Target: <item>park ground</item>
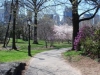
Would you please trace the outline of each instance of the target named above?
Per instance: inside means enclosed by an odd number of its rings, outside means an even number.
[[[66,52],[64,53],[62,54],[66,61],[66,63],[68,63],[73,67],[77,68],[78,69],[82,72],[82,75],[100,75],[100,61],[99,63],[96,59],[92,59],[89,57],[80,55],[76,53],[73,53],[76,55],[72,56],[66,56],[66,53],[68,54],[70,54]],[[71,55],[73,55],[72,53]],[[65,56],[64,57],[64,55],[65,55]]]
[[[74,56],[66,56],[66,54],[70,54],[70,55],[73,55],[73,54],[71,54],[69,53],[70,51],[68,51],[63,53],[63,49],[61,50],[62,49],[50,50],[50,51],[47,51],[42,53],[40,53],[31,59],[30,62],[28,62],[28,66],[26,67],[26,70],[24,72],[27,70],[28,67],[30,67],[29,70],[26,72],[26,74],[23,74],[23,75],[26,75],[29,74],[30,71],[30,75],[32,75],[32,73],[34,73],[35,75],[37,75],[38,73],[42,73],[41,71],[38,70],[42,70],[44,74],[47,74],[48,75],[48,72],[52,74],[49,74],[49,75],[55,74],[55,75],[62,75],[63,74],[63,75],[66,75],[67,74],[67,75],[74,75],[73,73],[74,70],[75,72],[80,72],[78,73],[79,75],[100,75],[100,63],[95,60],[92,59],[86,56],[82,56],[77,53],[73,52],[74,53]],[[59,51],[62,51],[61,53],[62,53],[62,56],[64,58],[64,60],[60,58],[61,61],[56,60],[56,59],[59,59],[59,54],[58,53]],[[55,67],[57,71],[59,70],[59,74],[57,74],[57,72],[55,72]],[[63,69],[64,68],[65,72],[63,73],[63,72],[61,72],[61,69]],[[69,70],[70,71],[70,68],[72,73],[69,72],[67,72]],[[65,63],[64,63],[61,65],[61,63],[64,61]],[[34,63],[34,65],[31,66],[29,64],[33,64]],[[67,68],[69,67],[69,69],[67,69],[63,67],[67,67]],[[60,69],[58,68],[58,70],[57,70],[57,67],[60,67]],[[51,60],[53,56],[53,60]],[[34,69],[30,68],[33,67]],[[52,72],[52,69],[54,72]],[[49,60],[48,62],[47,60]],[[38,63],[37,61],[39,61]],[[59,62],[58,64],[57,62]],[[48,65],[48,63],[50,64]],[[56,63],[55,65],[54,63]],[[45,71],[47,72],[45,73]],[[36,74],[35,72],[37,72]],[[76,73],[75,75],[77,75]],[[52,51],[54,51],[52,52]],[[48,56],[48,55],[50,55]],[[42,56],[40,57],[40,56]],[[30,62],[32,62],[30,63]],[[42,62],[40,63],[40,62]],[[65,63],[67,63],[65,64]],[[56,65],[58,65],[56,66]],[[40,66],[38,67],[38,66]],[[50,68],[50,67],[52,67]],[[47,68],[49,68],[47,69]],[[73,68],[75,68],[73,69]],[[31,71],[32,70],[32,72]],[[33,71],[35,71],[33,72]],[[60,73],[62,73],[60,74]],[[65,73],[67,73],[65,74]],[[72,52],[71,52],[72,53]],[[50,53],[50,54],[49,54]],[[49,59],[48,59],[49,58]],[[55,60],[54,60],[55,59]],[[46,61],[45,60],[46,60]],[[56,60],[56,61],[55,60]],[[65,61],[64,60],[65,60]],[[49,62],[50,61],[50,62]],[[37,63],[36,62],[37,62]],[[44,64],[44,65],[43,65]],[[58,66],[59,65],[59,66]],[[44,68],[45,67],[45,68]]]
[[[74,52],[74,56],[75,54],[78,56],[71,57],[66,55],[66,53],[69,53],[67,52],[63,53],[62,52],[62,56],[65,58],[65,62],[72,66],[72,67],[77,68],[82,72],[82,75],[100,75],[100,63],[97,62],[96,59],[94,60],[86,56],[84,56],[78,55],[75,53]],[[28,63],[30,61],[31,57],[27,56],[27,48],[28,44],[27,44],[28,42],[27,41],[23,41],[19,39],[16,44],[18,48],[18,51],[13,50],[9,50],[9,46],[10,47],[11,47],[11,41],[8,46],[8,48],[4,49],[6,48],[2,48],[2,45],[0,45],[1,46],[0,51],[0,63],[7,62],[16,62],[16,61]],[[71,44],[65,43],[67,42],[62,43],[58,44],[60,43],[56,43],[55,42],[54,47],[51,47],[45,48],[45,43],[44,45],[43,41],[39,41],[40,43],[39,45],[31,44],[32,48],[32,55],[34,56],[38,53],[45,51],[47,51],[51,49],[55,49],[53,48],[58,49],[67,47],[71,47]],[[31,43],[33,42],[32,40]]]

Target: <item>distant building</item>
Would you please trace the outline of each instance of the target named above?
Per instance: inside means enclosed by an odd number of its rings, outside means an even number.
[[[0,22],[4,22],[4,9],[0,9]]]
[[[63,13],[63,20],[62,20],[65,25],[67,22],[68,25],[72,25],[72,8],[70,7],[65,7],[65,9]]]
[[[57,13],[53,14],[46,14],[43,16],[53,20],[55,25],[60,25],[60,18],[58,14]]]
[[[54,14],[53,18],[55,25],[60,25],[60,19],[58,14],[56,14],[58,13]]]
[[[100,15],[94,15],[96,16],[92,19],[94,20],[94,26],[96,24],[97,25],[100,21]]]
[[[100,21],[100,15],[95,15],[95,17],[89,20],[82,21],[80,24],[81,26],[84,25],[97,25]],[[87,18],[92,16],[94,14],[84,14],[82,18]]]
[[[51,14],[45,14],[44,17],[49,17],[47,18],[53,19],[53,16],[55,15]]]
[[[11,12],[10,14],[11,6],[11,1],[7,0],[5,0],[4,3],[4,22],[7,23],[8,23],[10,16]],[[18,9],[17,13],[20,14],[25,14],[24,4],[24,0],[21,0],[19,6],[21,7],[19,8]],[[21,10],[20,12],[18,11]],[[15,0],[14,1],[15,3]],[[13,17],[12,16],[12,18],[13,18]]]
[[[7,23],[8,23],[10,15],[11,2],[12,1],[5,1],[4,4],[4,22]]]

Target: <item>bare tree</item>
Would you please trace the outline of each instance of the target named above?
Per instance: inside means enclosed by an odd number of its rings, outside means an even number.
[[[54,33],[53,35],[54,31],[53,30],[54,24],[53,20],[48,17],[44,17],[39,21],[38,26],[38,37],[43,40],[45,41],[46,49],[48,46],[48,41],[52,42],[53,38]]]
[[[44,6],[44,4],[48,1],[50,0],[27,0],[26,3],[25,3],[28,8],[34,12],[34,42],[32,43],[37,44],[38,44],[37,35],[37,18],[38,12],[42,10],[48,6]]]
[[[9,20],[6,32],[4,42],[3,47],[6,47],[7,42],[7,38],[9,34],[9,28],[12,16],[12,10],[13,4],[13,0],[12,0],[11,4],[10,7],[11,5],[10,9],[10,13],[9,17],[10,15]]]

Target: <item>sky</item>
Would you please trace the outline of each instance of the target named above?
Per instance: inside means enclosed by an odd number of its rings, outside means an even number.
[[[53,9],[52,11],[53,11],[58,14],[59,14],[60,18],[60,21],[63,17],[63,12],[65,8],[65,6],[66,6],[70,7],[70,3],[69,0],[55,0],[51,0],[51,2],[47,3],[50,5],[55,4],[59,3],[58,4],[62,2],[63,1],[65,3],[67,4],[65,4],[59,5],[51,8],[50,10]],[[0,0],[0,5],[1,7],[2,3],[6,0]],[[86,5],[84,8],[84,3],[80,8],[84,9],[83,8],[85,9]],[[79,10],[79,13],[83,12],[85,10]],[[100,13],[99,11],[98,14]],[[88,5],[87,7],[89,7]],[[8,1],[9,1],[10,0],[8,0]]]
[[[55,10],[57,14],[58,13],[60,16],[61,19],[63,15],[64,6],[63,9],[61,6],[57,6],[52,8],[56,9]],[[0,0],[0,6],[2,5],[2,3],[6,0]],[[50,4],[54,3],[54,0],[50,0],[53,1],[48,3]],[[4,7],[1,7],[0,8],[1,9]],[[9,1],[11,0],[7,0]]]

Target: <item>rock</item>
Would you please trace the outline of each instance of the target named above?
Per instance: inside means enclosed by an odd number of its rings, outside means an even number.
[[[0,75],[21,75],[21,72],[24,68],[26,64],[24,63],[15,62],[13,63],[1,63],[0,66]]]

